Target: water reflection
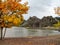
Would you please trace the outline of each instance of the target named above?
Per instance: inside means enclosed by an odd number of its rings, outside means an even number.
[[[11,28],[7,28],[6,34],[5,37],[21,37],[34,36],[47,36],[52,35],[56,35],[60,34],[60,32],[52,30],[46,30],[34,29],[28,29],[21,27],[15,27]]]

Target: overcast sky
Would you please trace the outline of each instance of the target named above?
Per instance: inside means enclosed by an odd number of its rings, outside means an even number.
[[[42,18],[44,16],[51,16],[55,17],[59,15],[55,14],[54,13],[54,7],[60,6],[60,0],[22,0],[22,2],[28,1],[29,3],[30,8],[28,12],[28,14],[24,15],[24,18],[27,19],[31,16],[37,16],[38,18]]]

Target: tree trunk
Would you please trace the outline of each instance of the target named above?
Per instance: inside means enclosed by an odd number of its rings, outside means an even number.
[[[4,39],[6,33],[6,29],[5,27],[3,38]]]
[[[3,34],[3,27],[0,27],[0,38],[1,40],[4,39],[6,32],[6,27]]]
[[[1,32],[0,33],[1,34],[0,37],[1,41],[3,38],[3,27],[0,27]]]

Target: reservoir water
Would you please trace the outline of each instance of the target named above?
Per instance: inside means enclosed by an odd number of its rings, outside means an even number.
[[[11,28],[7,28],[6,31],[6,35],[5,36],[6,38],[11,37],[22,37],[35,36],[48,36],[55,35],[59,35],[60,33],[60,32],[53,30],[47,30],[35,29],[28,29],[21,27],[13,27]],[[4,31],[3,30],[3,32],[4,32]]]

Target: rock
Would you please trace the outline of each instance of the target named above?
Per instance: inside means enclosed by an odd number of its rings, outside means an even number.
[[[44,17],[41,19],[40,26],[42,27],[53,26],[53,24],[57,23],[57,20],[54,20],[56,19],[51,16],[46,16],[48,17]]]
[[[22,24],[24,25],[22,26],[27,27],[37,28],[40,27],[38,28],[42,27],[53,26],[53,24],[57,23],[57,20],[51,16],[44,17],[41,19],[40,19],[35,16],[34,16],[32,17],[31,17],[26,21]]]

